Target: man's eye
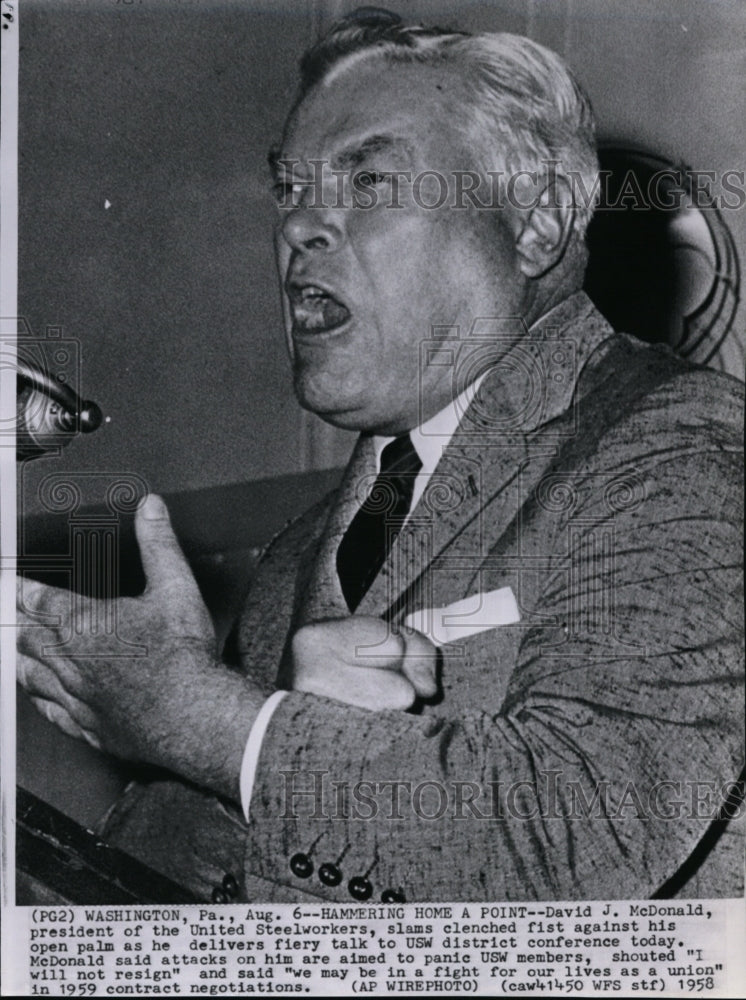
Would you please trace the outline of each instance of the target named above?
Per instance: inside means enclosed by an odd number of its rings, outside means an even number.
[[[369,170],[357,172],[353,178],[353,184],[355,188],[368,188],[373,187],[379,184],[385,183],[390,179],[390,175],[384,172]]]
[[[279,208],[294,207],[300,205],[304,190],[308,185],[302,182],[278,181],[272,185],[272,191],[277,204]]]

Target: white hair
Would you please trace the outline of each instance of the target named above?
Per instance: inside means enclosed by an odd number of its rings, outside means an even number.
[[[525,37],[507,33],[469,34],[393,24],[368,27],[342,23],[308,52],[302,63],[302,98],[313,86],[330,84],[337,75],[369,59],[381,59],[387,62],[447,66],[456,70],[469,97],[455,125],[475,155],[475,166],[482,172],[502,172],[507,178],[521,171],[536,171],[540,178],[550,173],[567,179],[575,211],[574,231],[583,238],[598,196],[598,162],[595,138],[595,121],[589,99],[564,61],[553,51]]]

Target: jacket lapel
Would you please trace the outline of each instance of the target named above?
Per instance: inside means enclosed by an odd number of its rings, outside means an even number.
[[[362,434],[357,441],[340,486],[336,501],[332,503],[326,525],[316,546],[304,556],[303,563],[308,569],[298,596],[293,631],[305,624],[323,619],[343,617],[350,613],[341,590],[336,567],[336,553],[343,534],[366,496],[375,478],[375,454],[372,439]]]
[[[447,559],[449,587],[457,595],[475,575],[475,566],[505,532],[566,436],[573,434],[578,415],[577,382],[592,353],[614,333],[584,293],[578,293],[550,311],[530,331],[525,328],[493,363],[430,479],[427,488],[395,542],[381,570],[356,612],[398,620],[416,605],[438,600],[438,589],[426,571]]]

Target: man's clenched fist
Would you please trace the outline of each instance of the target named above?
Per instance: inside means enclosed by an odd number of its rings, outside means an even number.
[[[353,615],[347,618],[317,622],[300,629],[293,638],[294,689],[327,697],[352,705],[373,710],[392,709],[404,710],[412,706],[417,697],[428,698],[437,694],[437,649],[427,637],[413,630],[399,630],[379,618]]]

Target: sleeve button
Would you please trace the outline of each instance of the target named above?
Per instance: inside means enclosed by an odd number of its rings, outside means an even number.
[[[222,887],[227,896],[232,899],[236,897],[238,894],[239,887],[236,878],[230,873],[226,873],[222,881]]]
[[[309,878],[313,871],[313,865],[307,854],[300,852],[292,856],[290,863],[290,868],[293,874],[300,878]]]
[[[381,897],[381,902],[389,904],[396,903],[402,903],[406,902],[405,895],[401,890],[397,890],[389,888],[382,892]]]
[[[331,887],[339,885],[342,879],[342,873],[338,866],[332,863],[325,863],[320,866],[318,874],[321,882],[326,885]]]
[[[348,885],[348,889],[351,896],[355,899],[362,901],[369,899],[372,894],[372,885],[368,879],[362,876],[355,876],[350,881]]]

